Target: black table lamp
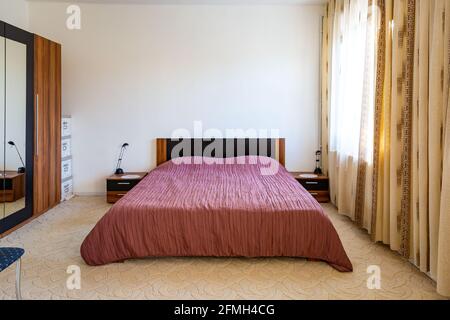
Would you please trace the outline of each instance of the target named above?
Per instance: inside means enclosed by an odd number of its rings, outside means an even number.
[[[124,143],[121,148],[121,151],[118,160],[115,172],[115,174],[122,174],[124,173],[123,169],[120,168],[124,153],[126,149],[129,145],[128,143]]]
[[[17,171],[19,173],[25,173],[26,169],[25,170],[25,165],[22,158],[20,153],[17,147],[13,141],[9,141],[8,144],[15,147],[16,150],[22,164],[22,167],[19,167]]]
[[[322,170],[320,166],[321,158],[321,152],[319,149],[316,153],[316,167],[314,173],[314,174],[321,175],[322,175]]]

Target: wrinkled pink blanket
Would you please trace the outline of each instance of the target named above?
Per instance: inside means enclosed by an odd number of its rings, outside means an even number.
[[[344,250],[338,235],[329,218],[311,195],[280,165],[276,174],[268,175],[260,173],[267,165],[260,162],[276,161],[263,157],[241,157],[234,160],[255,161],[259,164],[175,164],[173,160],[165,163],[151,172],[135,187],[109,210],[88,235],[81,246],[81,255],[88,265],[101,265],[133,258],[172,256],[261,257],[302,257],[325,261],[338,270],[347,272],[352,271],[352,265]],[[193,160],[193,158],[184,158],[181,160]]]

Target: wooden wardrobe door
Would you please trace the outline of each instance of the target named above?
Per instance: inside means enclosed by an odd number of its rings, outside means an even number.
[[[48,140],[48,94],[49,72],[50,57],[49,56],[49,45],[48,40],[35,35],[35,71],[34,75],[35,79],[34,83],[35,115],[35,141],[34,164],[34,214],[39,214],[44,212],[49,206],[49,195],[48,190],[49,178],[47,165],[49,161],[49,156],[45,145]]]
[[[61,175],[61,65],[61,49],[60,45],[36,35],[35,38],[35,79],[34,83],[35,91],[35,146],[34,169],[34,214],[40,214],[57,205],[60,201]]]

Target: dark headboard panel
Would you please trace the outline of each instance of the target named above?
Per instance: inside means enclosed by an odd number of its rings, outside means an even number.
[[[157,166],[176,157],[189,156],[203,156],[205,149],[211,149],[213,143],[217,150],[221,151],[211,153],[211,157],[221,157],[221,158],[252,155],[268,156],[278,160],[284,167],[285,163],[285,138],[275,139],[262,139],[260,138],[254,139],[181,139],[157,138]],[[185,147],[179,152],[181,146]]]

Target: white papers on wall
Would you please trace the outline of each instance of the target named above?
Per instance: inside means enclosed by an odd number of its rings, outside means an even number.
[[[63,116],[61,126],[61,155],[62,159],[61,168],[61,178],[62,182],[61,191],[61,201],[66,201],[73,197],[73,188],[72,157],[72,131],[71,126],[72,120],[70,116]]]

